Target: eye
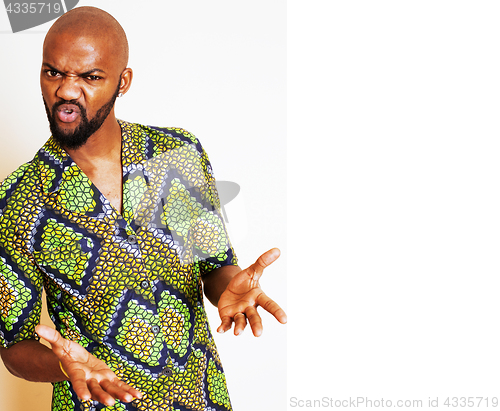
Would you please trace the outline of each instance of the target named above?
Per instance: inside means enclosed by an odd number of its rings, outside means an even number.
[[[91,81],[96,81],[101,79],[102,77],[95,75],[87,75],[85,78]]]
[[[59,71],[58,73],[57,71],[52,69],[49,69],[44,72],[46,73],[48,77],[55,77],[59,75]]]

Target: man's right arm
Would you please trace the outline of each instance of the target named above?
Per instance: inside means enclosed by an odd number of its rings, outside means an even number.
[[[37,334],[51,344],[52,350],[35,340],[24,340],[15,344],[9,348],[1,348],[0,353],[7,369],[13,374],[30,381],[45,382],[53,382],[69,380],[77,396],[84,401],[92,399],[98,401],[107,406],[113,406],[116,399],[126,402],[130,402],[135,398],[142,398],[142,393],[119,379],[105,363],[90,353],[86,349],[75,342],[65,339],[55,329],[39,324],[36,328]],[[62,371],[61,366],[69,376],[67,378]]]
[[[40,382],[54,382],[68,380],[60,368],[58,358],[51,349],[36,340],[23,340],[7,348],[0,347],[0,355],[5,365],[9,372],[18,377],[29,381]]]
[[[34,211],[40,209],[42,202],[42,193],[36,189],[37,161],[25,164],[0,183],[0,226],[0,294],[8,297],[3,307],[5,311],[0,317],[0,355],[7,369],[14,375],[29,381],[44,382],[55,382],[69,380],[76,395],[83,401],[92,399],[107,405],[115,405],[115,399],[130,403],[134,398],[143,396],[140,392],[120,380],[106,364],[77,343],[63,338],[59,332],[52,328],[43,325],[33,326],[40,321],[42,287],[44,278],[32,254],[30,237],[28,231],[23,231],[35,221]],[[35,339],[36,334],[50,343],[51,348],[46,347]],[[18,298],[13,290],[20,294]]]

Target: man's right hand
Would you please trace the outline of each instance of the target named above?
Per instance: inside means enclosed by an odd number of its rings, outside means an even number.
[[[72,341],[63,338],[57,330],[43,325],[37,325],[36,330],[37,334],[51,344],[52,351],[58,358],[64,370],[67,374],[74,390],[77,396],[84,401],[92,399],[98,401],[107,406],[113,406],[116,399],[126,403],[130,402],[135,398],[142,398],[142,393],[120,380],[108,366],[101,360],[97,358],[80,345]]]

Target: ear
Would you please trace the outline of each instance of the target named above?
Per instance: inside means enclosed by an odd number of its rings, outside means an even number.
[[[129,89],[130,88],[133,76],[133,72],[131,68],[125,68],[121,74],[120,87],[119,92],[123,94],[125,94]]]

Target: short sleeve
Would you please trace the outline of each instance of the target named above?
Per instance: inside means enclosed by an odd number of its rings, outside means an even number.
[[[41,304],[41,294],[43,286],[43,278],[29,251],[29,235],[32,231],[36,223],[37,198],[36,175],[33,167],[28,163],[21,167],[4,180],[0,187],[0,345],[6,347],[25,339],[36,339],[35,326],[40,323]]]
[[[164,136],[163,139],[155,135],[159,142],[156,147],[162,147],[159,154],[150,159],[144,169],[150,187],[159,187],[154,192],[162,192],[158,195],[152,193],[151,197],[161,197],[161,223],[169,228],[177,245],[182,243],[184,262],[194,261],[200,269],[200,274],[204,275],[215,269],[225,265],[237,265],[237,258],[231,243],[221,210],[221,206],[213,170],[207,154],[198,139],[192,134],[180,128],[154,128]],[[180,144],[172,144],[171,139],[175,139]],[[159,183],[154,183],[166,177],[166,181]],[[159,204],[156,200],[151,204]]]
[[[203,211],[193,223],[192,230],[192,234],[194,238],[194,244],[200,267],[201,274],[204,275],[217,268],[227,265],[236,265],[238,264],[236,255],[229,238],[228,231],[221,210],[221,206],[214,174],[210,161],[206,152],[202,149],[200,156],[201,165],[204,171],[205,178],[206,192],[203,197]]]

